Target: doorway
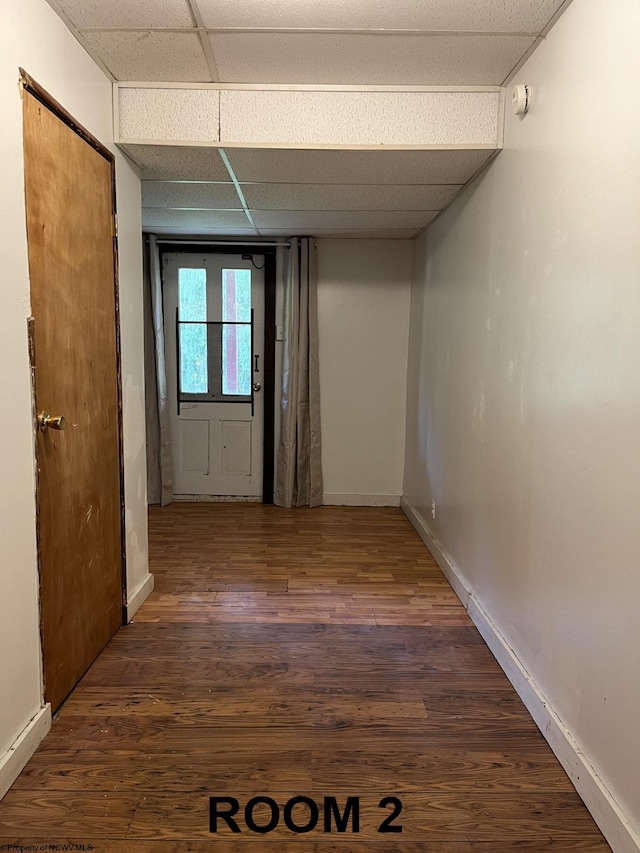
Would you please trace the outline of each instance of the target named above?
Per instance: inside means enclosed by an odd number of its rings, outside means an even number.
[[[273,503],[275,315],[275,253],[264,248],[241,246],[237,249],[176,251],[171,243],[161,252],[167,388],[174,497],[180,500],[231,497]]]
[[[32,313],[31,330],[31,357],[36,423],[37,497],[37,528],[45,699],[55,712],[123,622],[124,568],[120,376],[116,263],[114,159],[110,152],[82,128],[26,74],[22,74],[27,232]]]

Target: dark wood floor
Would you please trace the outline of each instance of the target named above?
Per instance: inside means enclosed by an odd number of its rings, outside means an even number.
[[[0,806],[0,843],[90,843],[98,853],[225,853],[244,849],[312,853],[418,853],[492,853],[496,851],[604,851],[610,850],[544,740],[437,567],[401,512],[393,509],[329,508],[289,511],[257,504],[199,504],[153,508],[150,515],[151,565],[157,588],[131,624],[116,635],[61,711],[53,729]],[[247,831],[242,815],[247,799],[268,795],[281,807],[294,795],[310,796],[321,806],[317,829],[294,835],[282,822],[268,835]],[[349,796],[359,797],[360,833],[323,833],[323,798],[333,796],[341,807]],[[209,833],[209,795],[235,797],[240,802],[238,835],[222,824],[216,836]],[[402,834],[379,834],[379,825],[390,812],[378,806],[385,795],[400,798]],[[303,826],[310,813],[307,805],[292,810],[293,821]],[[252,816],[259,825],[268,822],[267,806],[257,806]]]

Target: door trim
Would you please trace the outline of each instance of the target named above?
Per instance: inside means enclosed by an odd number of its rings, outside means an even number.
[[[114,280],[113,284],[114,290],[116,358],[117,412],[120,497],[120,547],[122,566],[122,625],[127,624],[127,565],[125,523],[126,519],[125,510],[122,384],[121,331],[120,317],[117,221],[115,167],[115,155],[84,127],[45,89],[23,69],[19,67],[21,96],[26,92],[37,100],[48,110],[88,144],[109,163],[111,186],[112,232]],[[37,562],[39,574],[41,569],[38,520],[39,514],[38,465],[37,432],[38,426],[36,419],[34,372],[37,356],[34,345],[33,336],[34,317],[30,317],[27,321],[28,329],[32,405],[34,421],[34,452],[36,464],[36,520],[37,542]]]
[[[159,249],[161,265],[164,255],[177,253],[216,254],[239,255],[251,253],[265,256],[264,281],[264,322],[264,365],[263,390],[264,400],[263,423],[263,474],[262,503],[272,505],[274,501],[275,451],[275,371],[276,317],[276,251],[274,247],[250,242],[220,247],[185,242],[171,243],[171,237],[166,237]]]
[[[275,249],[265,253],[265,276],[264,280],[265,292],[265,331],[264,354],[264,382],[263,386],[264,400],[264,460],[268,460],[267,464],[263,463],[263,503],[272,505],[274,501],[275,431],[275,388],[276,366],[275,360],[276,338],[276,256]]]

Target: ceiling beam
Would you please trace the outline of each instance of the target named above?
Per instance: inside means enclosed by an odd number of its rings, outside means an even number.
[[[118,133],[116,143],[187,145],[218,147],[349,148],[378,150],[382,148],[489,148],[500,148],[504,92],[497,87],[417,90],[410,88],[392,91],[370,87],[363,91],[337,89],[240,87],[233,89],[218,86],[196,87],[114,86]]]

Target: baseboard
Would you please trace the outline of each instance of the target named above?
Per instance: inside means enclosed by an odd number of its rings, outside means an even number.
[[[190,503],[201,502],[225,503],[232,502],[240,502],[263,503],[263,496],[236,496],[192,494],[192,495],[185,494],[173,495],[173,502],[186,502]]]
[[[0,758],[0,800],[2,799],[28,762],[39,745],[51,728],[51,704],[46,704],[31,720],[11,746]]]
[[[433,536],[425,520],[408,502],[404,496],[399,503],[401,508],[432,555],[445,575],[467,612],[469,608],[470,591],[462,573],[449,557],[445,550]]]
[[[640,836],[634,830],[602,780],[569,731],[540,690],[502,634],[475,597],[471,595],[468,609],[469,615],[501,667],[507,676],[570,779],[592,816],[615,853],[638,853],[640,849]]]
[[[473,622],[534,720],[611,847],[615,853],[640,853],[640,837],[567,727],[552,707],[501,632],[470,587],[463,574],[444,548],[435,538],[424,518],[403,497],[400,506],[433,556],[461,600]]]
[[[153,590],[154,586],[154,575],[148,572],[147,574],[128,597],[127,606],[127,623],[131,622],[135,614]]]
[[[361,494],[339,493],[325,493],[323,496],[323,505],[342,506],[358,506],[381,507],[396,507],[400,506],[400,495]]]

